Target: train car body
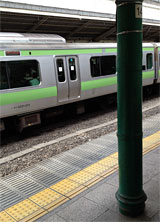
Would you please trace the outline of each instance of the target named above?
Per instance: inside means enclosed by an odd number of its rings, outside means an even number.
[[[155,46],[155,54],[154,52],[155,58],[155,74],[156,74],[155,78],[157,83],[160,83],[160,43],[157,43]]]
[[[143,86],[152,85],[154,83],[158,83],[159,81],[159,76],[160,64],[159,60],[160,52],[159,44],[156,44],[147,43],[143,44],[143,59],[142,64],[143,82]]]
[[[0,68],[1,72],[0,79],[0,117],[1,121],[0,128],[1,130],[5,129],[6,122],[11,118],[15,120],[22,129],[31,125],[39,124],[41,120],[40,114],[47,109],[54,107],[58,107],[70,103],[79,102],[96,97],[114,93],[117,91],[117,81],[116,64],[117,46],[113,43],[66,43],[62,37],[56,35],[20,34],[10,34],[0,33]],[[159,60],[160,56],[157,45],[151,44],[144,44],[143,49],[143,59],[142,63],[143,75],[143,86],[150,85],[156,82],[160,82],[159,67]]]

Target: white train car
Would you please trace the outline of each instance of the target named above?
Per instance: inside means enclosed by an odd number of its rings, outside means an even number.
[[[41,114],[48,109],[55,107],[61,107],[66,104],[73,103],[78,103],[85,100],[109,94],[114,94],[117,90],[117,82],[116,63],[117,47],[115,43],[66,43],[64,38],[56,35],[29,34],[0,33],[0,120],[0,130],[6,129],[7,124],[16,124],[20,130],[26,127],[41,123]],[[159,68],[159,62],[157,62],[157,45],[153,44],[144,44],[143,49],[143,86],[150,85],[160,81]]]

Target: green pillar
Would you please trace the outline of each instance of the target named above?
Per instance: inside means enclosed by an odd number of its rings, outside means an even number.
[[[118,43],[117,56],[118,88],[118,135],[119,169],[119,188],[116,194],[119,206],[119,211],[123,214],[131,216],[136,216],[143,212],[145,206],[146,196],[142,187],[142,153],[142,0],[116,0],[117,8],[117,39]]]

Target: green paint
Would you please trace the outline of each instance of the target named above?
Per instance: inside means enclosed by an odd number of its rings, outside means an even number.
[[[154,77],[154,70],[150,71],[147,71],[142,73],[143,79],[155,78]]]
[[[81,84],[81,89],[82,91],[89,90],[97,88],[105,87],[107,86],[116,85],[117,83],[117,77],[110,77],[112,78],[108,78],[102,79],[94,80],[83,82]]]
[[[58,50],[54,49],[56,50],[21,50],[21,56],[33,56],[50,55],[63,55],[80,54],[85,54],[98,53],[102,53],[102,49],[70,49],[62,50]],[[104,50],[106,51],[104,52],[109,53],[115,53],[117,52],[117,48],[108,48]],[[143,51],[152,51],[155,49],[153,48],[143,48]],[[5,52],[1,50],[0,52],[0,56],[5,56]]]
[[[143,48],[143,51],[154,51],[154,48],[150,48],[152,47],[148,48]]]
[[[21,53],[22,56],[31,56],[29,55],[33,56],[48,55],[64,55],[79,54],[85,54],[98,53],[102,53],[102,49],[68,49],[70,50],[66,49],[68,50],[22,50]]]
[[[98,88],[114,85],[118,84],[117,83],[117,77],[111,77],[109,78],[101,79],[88,81],[84,82],[81,83],[81,89],[82,91],[89,90],[93,89]],[[143,79],[153,78],[154,76],[154,70],[151,71],[143,72]]]
[[[142,64],[142,20],[140,10],[142,7],[142,0],[132,0],[128,1],[122,0],[116,0],[117,8],[117,43],[117,67],[118,79],[117,83],[118,89],[117,99],[118,103],[118,151],[119,173],[119,188],[116,194],[119,206],[119,209],[122,214],[129,216],[137,216],[144,211],[146,196],[143,190],[142,183],[142,134],[142,69],[141,71]]]
[[[4,51],[0,51],[0,56],[4,56],[5,55]]]
[[[104,50],[106,51],[104,52],[109,53],[113,53],[117,52],[117,48],[109,48]]]
[[[89,90],[93,89],[98,88],[114,85],[118,84],[117,83],[117,77],[111,77],[109,78],[101,79],[88,81],[84,82],[81,83],[81,89],[82,91]],[[151,71],[143,72],[143,79],[153,78],[154,76],[154,70]]]
[[[29,90],[15,92],[3,93],[0,94],[0,106],[2,106],[10,104],[19,103],[27,101],[31,101],[40,99],[45,98],[54,97],[52,96],[57,96],[57,89],[55,85],[54,87],[44,88],[40,88]]]

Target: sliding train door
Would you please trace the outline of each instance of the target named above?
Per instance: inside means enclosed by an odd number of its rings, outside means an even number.
[[[80,99],[80,78],[78,62],[78,58],[75,56],[62,56],[60,57],[56,57],[56,67],[57,85],[58,90],[57,94],[58,102],[60,103],[69,101],[74,100]]]

